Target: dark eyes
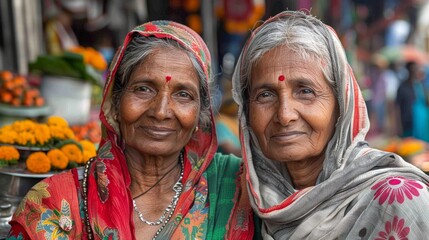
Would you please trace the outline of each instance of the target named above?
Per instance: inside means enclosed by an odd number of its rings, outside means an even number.
[[[139,86],[135,88],[134,87],[134,92],[138,94],[155,94],[156,92],[156,90],[148,86]],[[177,98],[184,99],[193,99],[193,98],[192,94],[185,90],[179,90],[173,95],[176,96]]]
[[[150,92],[151,90],[149,87],[145,86],[139,86],[135,88],[135,91],[142,92]]]
[[[262,103],[274,101],[278,98],[278,94],[276,91],[270,90],[263,90],[256,94],[255,99],[257,101]],[[306,87],[300,87],[294,91],[293,96],[298,99],[301,99],[306,100],[311,99],[315,97],[315,92],[313,89]]]
[[[191,94],[187,93],[189,92],[183,91],[181,91],[177,93],[177,97],[178,96],[182,98],[192,98]]]
[[[314,90],[313,90],[309,88],[304,88],[299,91],[301,94],[314,94],[315,93]]]
[[[275,95],[270,92],[266,91],[261,93],[256,97],[259,98],[266,98],[274,96]]]

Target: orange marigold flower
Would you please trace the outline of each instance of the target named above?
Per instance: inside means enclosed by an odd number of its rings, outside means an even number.
[[[18,161],[20,156],[19,152],[15,147],[11,146],[0,146],[0,161]]]
[[[404,139],[403,139],[398,148],[397,151],[398,154],[403,157],[408,157],[417,153],[424,151],[425,147],[425,142],[417,139],[411,138],[406,138]]]
[[[12,128],[17,132],[29,132],[33,131],[34,127],[35,127],[36,123],[30,120],[19,120],[21,121],[16,121],[13,123],[12,124]]]
[[[72,161],[82,165],[83,162],[83,156],[82,152],[79,147],[75,144],[67,144],[62,147],[61,146],[61,151],[68,157],[69,161]]]
[[[65,153],[58,149],[51,149],[47,154],[51,162],[52,167],[62,170],[66,168],[69,162],[69,160]]]
[[[10,131],[1,131],[0,134],[0,142],[8,144],[15,144],[18,135],[15,131],[11,129]]]
[[[70,128],[66,128],[57,126],[49,126],[49,128],[52,138],[59,139],[59,140],[74,139],[75,137],[73,132]]]
[[[64,127],[63,132],[65,139],[75,139],[75,135],[73,131],[69,128],[65,128]]]
[[[48,126],[54,126],[67,128],[69,126],[67,121],[63,118],[59,116],[52,116],[48,118],[47,123]]]
[[[96,156],[96,152],[95,151],[91,151],[85,150],[83,152],[83,162],[81,163],[86,164],[89,160],[89,159]]]
[[[45,124],[39,124],[35,127],[34,132],[34,133],[36,141],[42,145],[44,145],[48,143],[51,137],[51,135],[49,127]]]
[[[96,147],[94,143],[88,140],[85,139],[78,142],[81,144],[81,145],[84,151],[86,150],[92,152],[96,152]]]
[[[16,143],[19,145],[25,146],[28,145],[34,145],[36,142],[35,135],[30,132],[20,132],[17,134]]]
[[[34,173],[46,173],[50,171],[51,167],[51,163],[49,157],[43,152],[35,152],[31,154],[30,154],[26,161],[26,166],[28,170]]]

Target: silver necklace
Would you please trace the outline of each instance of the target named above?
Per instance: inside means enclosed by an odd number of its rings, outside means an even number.
[[[182,189],[182,185],[181,181],[183,177],[184,171],[184,165],[183,152],[179,155],[181,166],[181,171],[179,179],[173,187],[173,189],[176,193],[172,201],[166,210],[170,207],[172,209],[167,213],[169,213],[163,224],[156,233],[153,238],[154,240],[158,236],[170,219],[176,207],[178,199],[181,193]],[[83,191],[84,205],[85,218],[85,222],[87,234],[88,239],[92,239],[93,234],[92,231],[88,211],[88,205],[87,184],[89,173],[90,165],[96,158],[94,157],[89,160],[85,166],[84,170],[82,187]],[[134,208],[139,215],[140,220],[142,220],[143,216],[140,217],[141,213],[137,209],[134,199],[133,201]]]
[[[152,226],[163,224],[160,227],[153,238],[154,240],[166,225],[171,218],[174,212],[177,205],[177,203],[181,194],[183,185],[181,181],[183,177],[184,171],[184,167],[183,152],[181,152],[179,158],[180,158],[181,170],[179,178],[173,187],[175,194],[172,199],[172,200],[158,220],[154,221],[149,221],[144,218],[142,213],[141,213],[137,207],[135,200],[133,198],[133,203],[134,209],[138,216],[141,221],[146,224]]]

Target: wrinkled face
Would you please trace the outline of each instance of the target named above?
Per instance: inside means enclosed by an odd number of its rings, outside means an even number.
[[[160,155],[170,155],[178,152],[184,147],[191,137],[196,126],[197,126],[200,107],[199,82],[198,77],[189,57],[184,51],[176,49],[163,49],[159,48],[144,60],[142,64],[137,65],[130,77],[126,90],[120,101],[119,108],[119,118],[121,134],[126,143],[126,146],[129,151],[137,151],[141,154]]]
[[[290,51],[286,47],[280,46],[264,54],[253,68],[250,88],[249,123],[259,142],[261,149],[265,156],[273,160],[284,162],[316,160],[322,158],[326,146],[333,134],[337,116],[336,100],[333,91],[323,76],[320,61],[312,60],[304,60],[298,55]]]

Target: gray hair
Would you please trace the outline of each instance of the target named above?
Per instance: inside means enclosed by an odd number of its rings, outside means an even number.
[[[131,40],[124,53],[123,58],[116,72],[112,95],[112,102],[116,113],[118,113],[120,100],[125,91],[124,91],[135,68],[140,64],[157,49],[162,48],[175,48],[186,52],[190,59],[198,77],[200,89],[200,107],[199,126],[203,127],[210,126],[211,122],[209,84],[211,78],[207,79],[203,69],[199,63],[195,55],[190,51],[182,46],[175,40],[165,38],[147,37],[141,35],[137,35]]]
[[[321,21],[312,16],[300,12],[296,12],[286,17],[278,18],[269,20],[254,33],[247,44],[247,49],[242,53],[241,60],[240,82],[243,99],[244,109],[244,113],[248,115],[248,106],[251,75],[252,68],[261,58],[265,53],[279,46],[284,46],[298,54],[304,59],[310,59],[324,61],[325,65],[321,67],[326,80],[330,85],[334,91],[335,96],[337,96],[336,82],[334,74],[335,64],[331,58],[330,48],[332,45],[328,31]]]

